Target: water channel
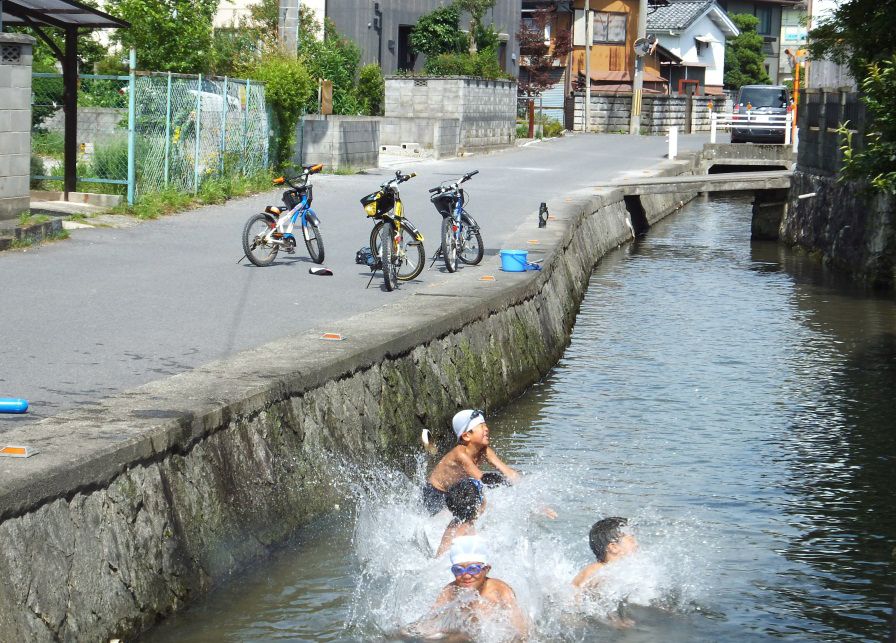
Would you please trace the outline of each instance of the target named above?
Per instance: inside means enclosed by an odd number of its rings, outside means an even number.
[[[490,416],[492,445],[505,460],[527,474],[520,486],[492,490],[478,529],[490,542],[493,576],[511,583],[534,624],[534,641],[690,642],[695,641],[878,641],[886,638],[893,594],[896,505],[892,500],[896,452],[896,303],[773,243],[749,241],[750,200],[740,197],[700,197],[637,241],[610,254],[595,270],[568,350],[551,374],[508,407]],[[425,614],[442,585],[452,580],[445,562],[431,559],[430,542],[442,528],[422,516],[414,501],[427,464],[422,458],[416,475],[393,470],[346,472],[343,483],[350,498],[328,518],[308,528],[268,560],[140,638],[146,642],[393,641],[401,627]],[[613,515],[630,517],[640,544],[639,552],[619,565],[599,598],[576,602],[568,586],[575,573],[593,560],[586,537],[594,520]],[[560,515],[553,521],[535,510],[547,503]],[[618,612],[627,623],[609,618]]]

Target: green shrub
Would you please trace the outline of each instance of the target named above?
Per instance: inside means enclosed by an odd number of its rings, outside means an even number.
[[[279,128],[275,145],[275,163],[279,168],[289,161],[295,138],[295,129],[302,115],[304,106],[313,93],[312,80],[304,65],[295,57],[281,52],[272,52],[262,58],[252,74],[252,79],[265,82],[266,101],[270,104],[277,119]]]
[[[39,175],[41,176],[46,175],[46,170],[42,159],[35,154],[31,154],[30,167],[30,172],[31,176]],[[41,180],[32,178],[30,181],[30,188],[34,190],[39,190],[43,189],[43,181]]]
[[[496,53],[493,49],[483,49],[472,56],[468,53],[456,54],[443,54],[427,59],[423,70],[425,74],[435,76],[476,76],[491,79],[503,78],[507,76],[500,68]]]
[[[383,114],[383,109],[385,89],[385,85],[380,66],[374,63],[363,66],[360,70],[357,93],[365,115],[378,116]]]
[[[95,146],[93,158],[93,169],[95,176],[89,178],[97,178],[119,180],[128,180],[128,140],[120,139],[111,141],[107,144]]]
[[[64,155],[64,133],[56,131],[39,130],[32,133],[32,152],[39,155],[62,159]]]

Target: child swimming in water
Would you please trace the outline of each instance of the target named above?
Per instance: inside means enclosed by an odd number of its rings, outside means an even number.
[[[456,538],[476,534],[476,530],[474,522],[486,508],[486,503],[483,493],[483,482],[474,478],[465,478],[451,487],[448,491],[446,497],[446,504],[453,516],[451,521],[446,528],[435,556],[440,558],[450,547]]]
[[[445,497],[449,488],[464,478],[481,479],[484,475],[480,467],[484,460],[496,468],[505,478],[514,483],[520,481],[520,475],[501,460],[489,446],[489,434],[483,411],[477,410],[464,410],[456,413],[452,421],[452,426],[458,442],[439,462],[433,470],[423,491],[423,502],[430,514],[435,514],[445,507]]]
[[[526,617],[519,607],[514,591],[506,582],[487,576],[492,567],[488,564],[488,554],[483,539],[478,536],[462,536],[456,538],[450,549],[451,572],[456,579],[443,588],[429,616],[411,626],[411,634],[429,639],[468,641],[473,633],[465,630],[475,629],[486,623],[496,623],[499,619],[509,627],[507,640],[522,641],[528,637],[528,625]],[[463,623],[453,629],[443,628],[448,618],[453,616],[455,623]]]
[[[628,519],[620,517],[611,517],[600,520],[593,525],[589,534],[589,544],[597,560],[580,571],[573,580],[572,584],[581,591],[591,589],[596,583],[598,579],[597,574],[603,568],[629,555],[638,549],[638,545],[634,535],[628,526]]]

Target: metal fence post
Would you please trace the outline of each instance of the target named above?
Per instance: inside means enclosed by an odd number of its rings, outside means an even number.
[[[222,104],[221,133],[221,142],[218,163],[218,167],[219,175],[223,173],[224,169],[224,157],[226,149],[226,135],[227,115],[229,111],[228,96],[228,77],[225,75],[224,82]]]
[[[242,147],[243,169],[244,176],[248,170],[248,119],[251,95],[251,80],[247,78],[246,85],[246,101],[243,113],[243,130]]]
[[[201,104],[202,82],[202,74],[199,74],[197,88],[197,102],[194,134],[195,138],[194,175],[194,194],[198,192],[199,186],[199,159],[201,131]]]
[[[171,136],[171,73],[169,70],[167,78],[166,120],[165,148],[164,169],[164,187],[168,188],[169,176],[170,144]]]
[[[136,90],[136,52],[134,47],[131,47],[129,53],[129,81],[128,114],[128,170],[127,197],[128,205],[134,205],[136,182],[135,141],[136,134],[135,132]]]

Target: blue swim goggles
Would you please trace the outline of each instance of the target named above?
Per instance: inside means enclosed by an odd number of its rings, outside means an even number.
[[[473,410],[469,419],[466,425],[464,432],[465,433],[470,430],[470,425],[473,421],[475,419],[479,417],[484,417],[484,412],[481,410]]]
[[[472,563],[466,566],[460,565],[452,565],[450,569],[453,575],[457,577],[467,574],[474,576],[480,573],[487,565],[480,563]]]

